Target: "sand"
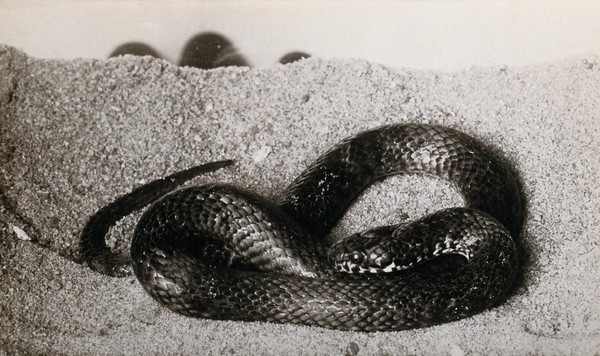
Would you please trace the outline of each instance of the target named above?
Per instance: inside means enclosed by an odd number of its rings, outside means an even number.
[[[600,226],[600,157],[600,57],[588,55],[524,67],[486,67],[451,73],[390,68],[359,60],[307,60],[265,69],[231,68],[206,71],[180,67],[152,58],[123,57],[109,60],[51,60],[31,58],[17,49],[0,45],[0,354],[318,354],[331,355],[454,354],[598,354],[600,350]],[[518,174],[526,201],[527,216],[519,245],[523,253],[520,281],[504,304],[467,319],[424,329],[382,333],[353,333],[290,325],[202,320],[180,316],[155,303],[133,277],[120,279],[99,275],[78,262],[78,236],[88,217],[105,204],[143,183],[199,163],[229,158],[237,160],[235,166],[195,179],[194,184],[215,181],[230,182],[272,198],[311,161],[341,139],[368,128],[395,122],[430,122],[454,127],[477,137],[504,155]],[[333,233],[338,235],[400,220],[412,219],[445,206],[462,205],[462,199],[450,185],[433,177],[408,176],[390,178],[366,191]],[[123,219],[111,233],[109,241],[121,254],[125,252],[139,213]]]

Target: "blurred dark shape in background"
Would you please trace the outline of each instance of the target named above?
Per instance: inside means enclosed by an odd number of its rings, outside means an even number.
[[[141,42],[128,42],[117,47],[113,51],[109,56],[109,58],[119,56],[125,55],[130,54],[128,55],[143,56],[151,56],[157,58],[161,58],[157,51],[150,46]]]
[[[248,62],[225,36],[214,32],[204,32],[195,35],[187,42],[181,54],[179,65],[204,69],[211,69],[220,67],[239,66],[249,66]],[[140,42],[127,42],[115,48],[109,56],[109,58],[125,55],[146,56],[151,56],[157,58],[162,58],[156,50],[147,44]],[[279,63],[286,64],[295,62],[312,56],[302,51],[294,51],[286,54],[279,59]]]
[[[211,69],[219,67],[238,66],[250,66],[246,60],[237,50],[229,40],[220,34],[211,32],[204,32],[196,35],[189,40],[183,49],[179,65],[205,69]]]
[[[309,58],[310,56],[309,54],[302,52],[298,51],[294,51],[286,54],[282,57],[279,59],[279,63],[284,64],[286,64],[298,61],[302,59]]]

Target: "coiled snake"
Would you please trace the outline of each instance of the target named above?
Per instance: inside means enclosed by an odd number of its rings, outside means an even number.
[[[215,162],[183,171],[141,187],[99,210],[88,222],[81,235],[81,254],[92,269],[111,275],[124,275],[132,264],[136,276],[148,293],[158,301],[178,313],[201,318],[304,324],[336,329],[365,331],[410,329],[460,319],[495,305],[502,300],[513,282],[517,268],[517,251],[513,239],[518,237],[522,223],[520,198],[516,182],[508,167],[486,147],[466,134],[445,127],[422,124],[396,124],[367,131],[345,140],[322,156],[290,184],[277,204],[231,185],[213,184],[183,189],[164,195],[195,175],[230,165],[230,161]],[[434,175],[453,182],[464,195],[466,207],[441,210],[413,223],[382,227],[354,235],[328,246],[324,238],[360,192],[370,184],[386,176],[413,172]],[[153,205],[143,214],[134,232],[131,249],[131,261],[114,255],[106,246],[104,236],[118,219],[154,201]]]

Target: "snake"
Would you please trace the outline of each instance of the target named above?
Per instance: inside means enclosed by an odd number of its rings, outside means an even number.
[[[508,163],[494,150],[475,138],[450,127],[420,123],[398,123],[370,129],[345,139],[315,160],[274,199],[268,199],[233,184],[218,182],[182,187],[183,183],[199,175],[229,166],[234,162],[229,160],[206,163],[142,185],[100,209],[90,217],[80,235],[80,250],[83,261],[93,270],[112,276],[125,276],[133,272],[147,293],[162,305],[177,313],[198,318],[252,322],[290,323],[349,331],[391,331],[425,327],[466,318],[498,305],[506,299],[514,283],[519,264],[517,243],[523,223],[522,204],[517,181]],[[368,186],[389,176],[414,173],[429,175],[451,182],[464,197],[464,206],[442,209],[414,221],[377,227],[332,241],[329,233],[356,199]],[[130,257],[117,255],[107,247],[105,239],[110,229],[120,218],[146,207],[136,225],[131,242]]]

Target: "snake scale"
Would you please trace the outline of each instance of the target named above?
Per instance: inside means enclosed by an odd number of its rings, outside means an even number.
[[[231,161],[214,162],[186,170],[144,185],[101,209],[90,218],[81,235],[81,253],[84,261],[94,270],[114,276],[126,275],[131,268],[146,291],[155,299],[172,310],[185,315],[202,318],[303,324],[343,330],[371,331],[398,330],[422,327],[464,318],[498,304],[512,285],[517,269],[517,249],[514,241],[519,235],[522,223],[521,200],[515,178],[506,164],[487,147],[472,137],[450,128],[425,124],[395,124],[366,131],[344,140],[321,156],[285,189],[278,202],[269,201],[245,190],[226,184],[211,184],[180,189],[174,189],[191,177],[229,165]],[[437,176],[453,183],[464,196],[465,206],[441,210],[412,223],[380,227],[353,235],[331,244],[325,237],[359,194],[370,184],[387,176],[407,173],[422,173]],[[113,254],[103,241],[109,229],[120,218],[151,203],[136,225],[131,248],[131,260]]]

